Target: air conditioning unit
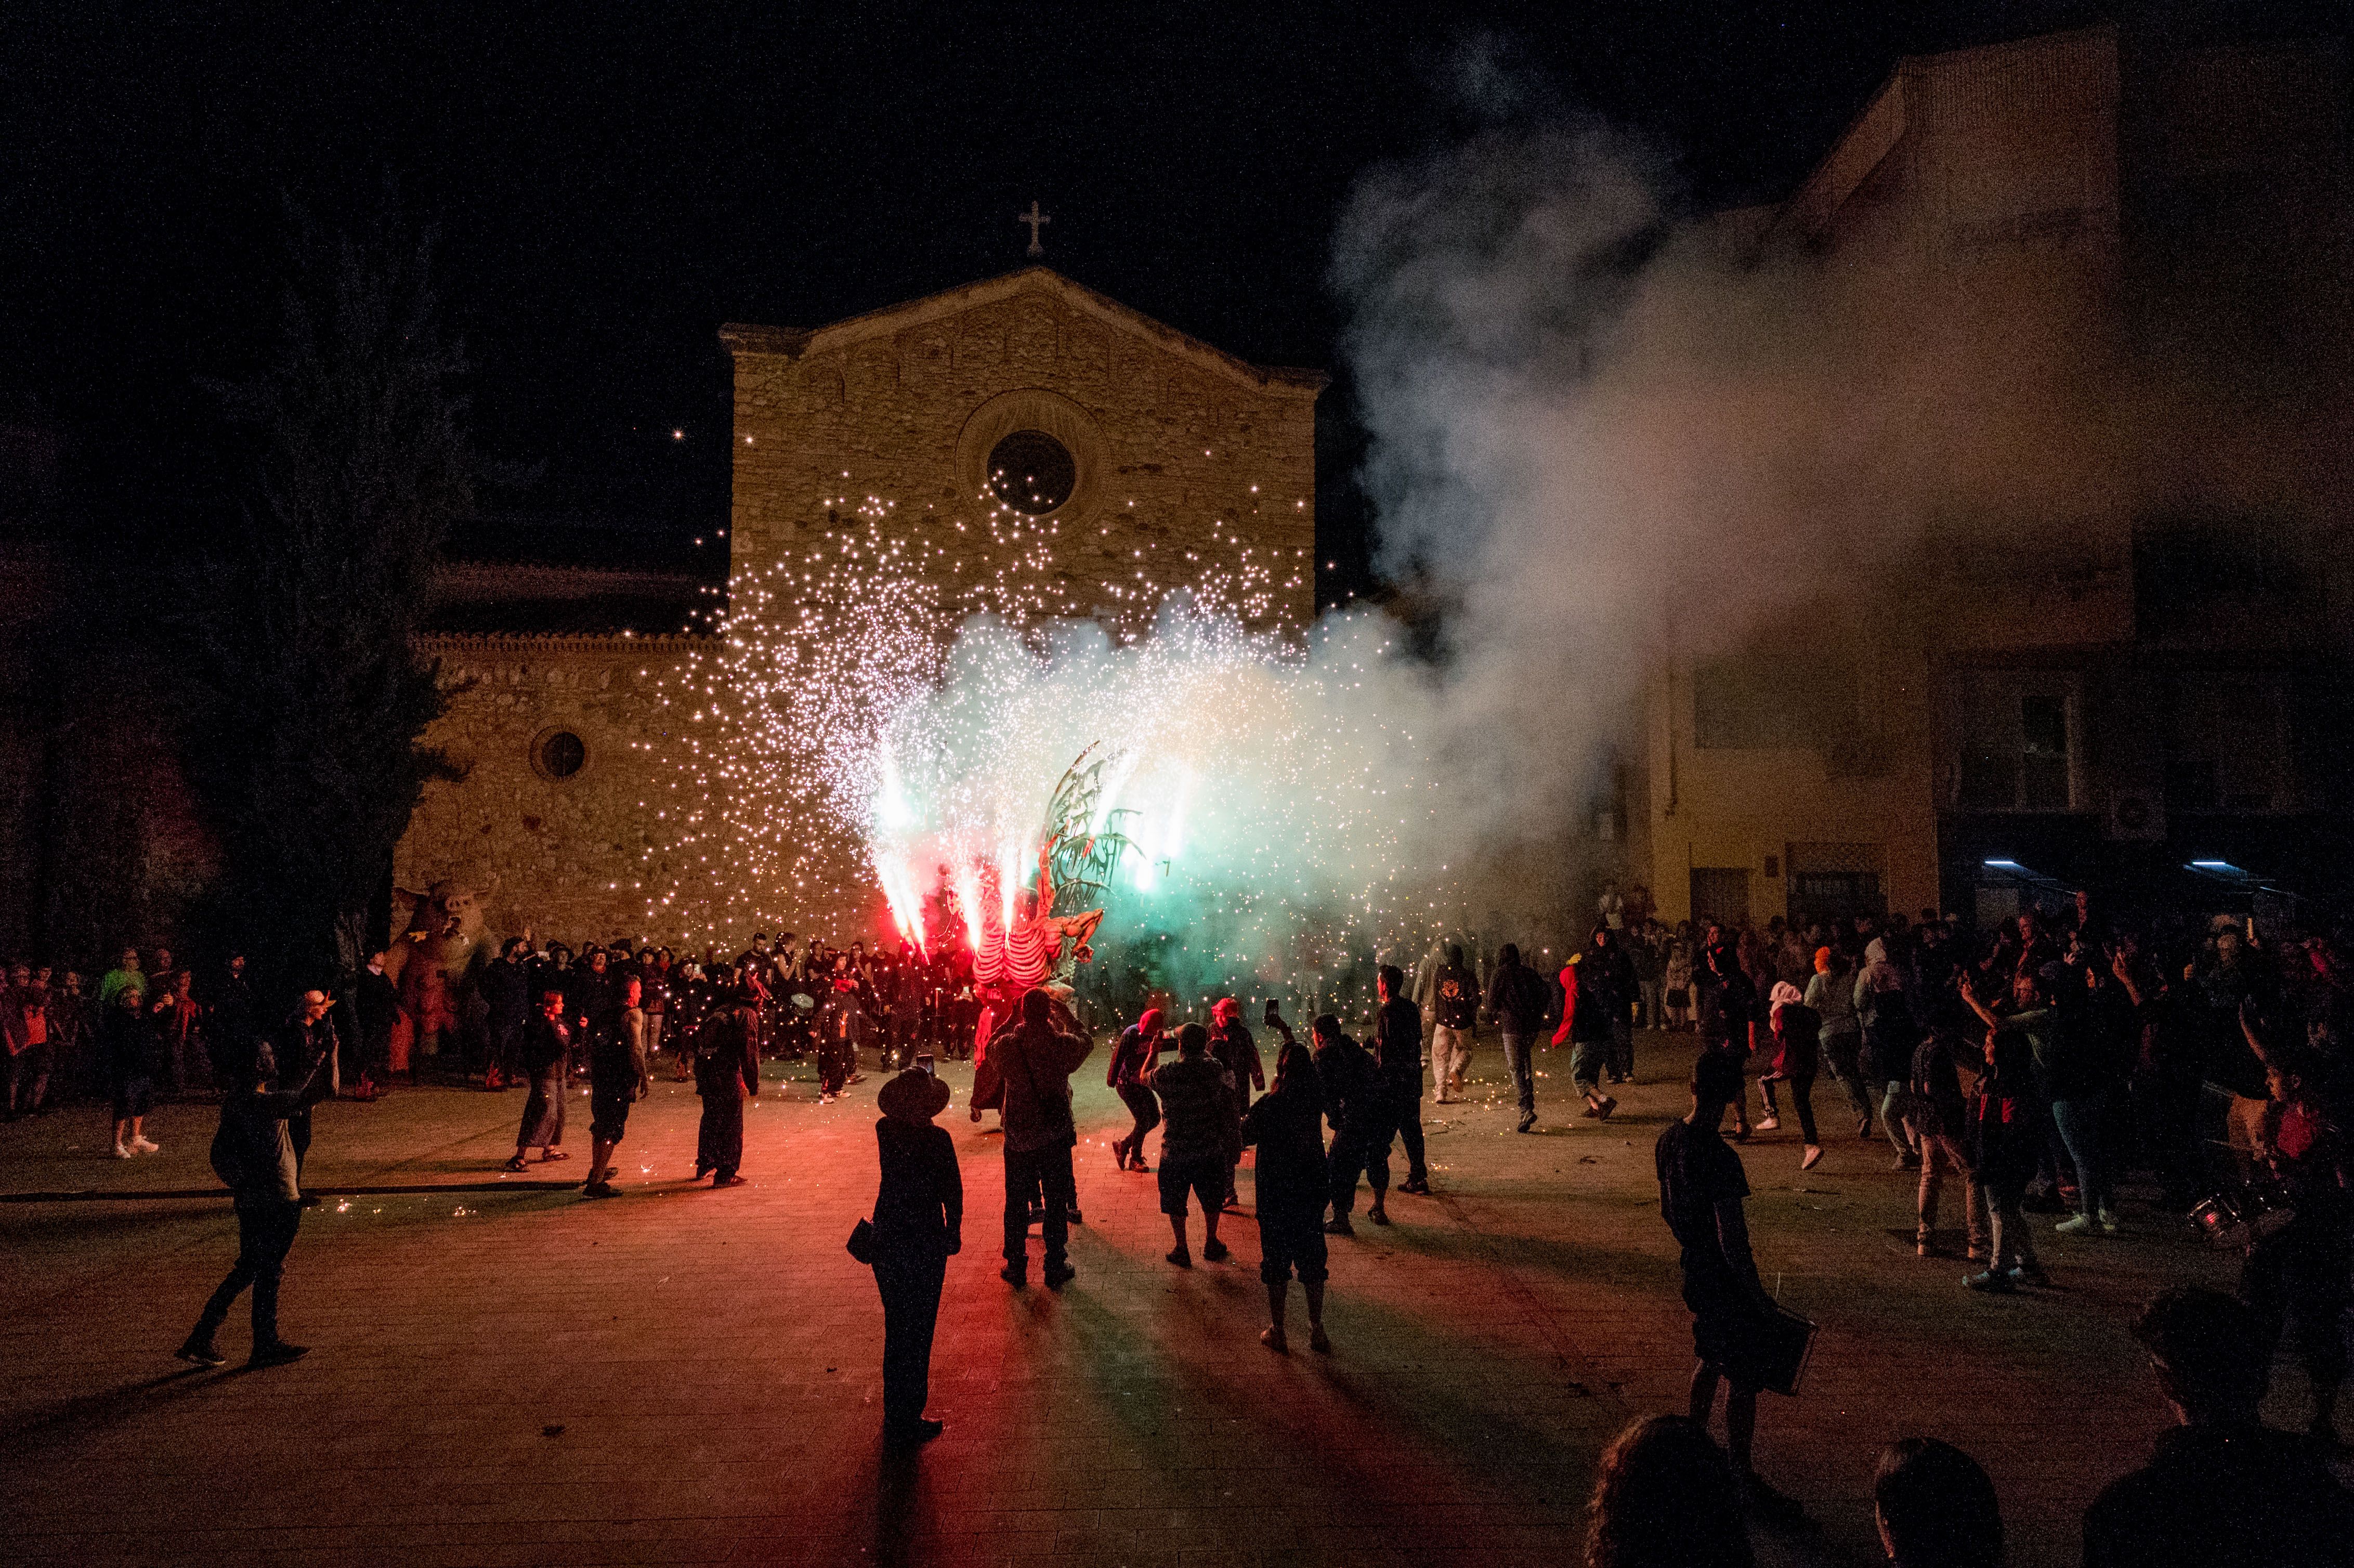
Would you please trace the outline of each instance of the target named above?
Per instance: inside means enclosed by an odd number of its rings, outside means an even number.
[[[2108,792],[2104,835],[2112,840],[2158,841],[2166,838],[2167,829],[2163,793],[2155,788],[2114,788]]]

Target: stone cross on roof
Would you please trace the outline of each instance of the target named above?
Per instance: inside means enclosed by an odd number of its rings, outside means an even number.
[[[1041,227],[1052,222],[1050,217],[1042,213],[1034,197],[1028,212],[1017,216],[1017,222],[1027,224],[1032,231],[1026,253],[1030,257],[1042,257],[1044,253],[1040,238]]]

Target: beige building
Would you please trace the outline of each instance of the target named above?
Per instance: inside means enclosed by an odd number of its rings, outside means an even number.
[[[2266,483],[2216,484],[2197,501],[2093,493],[1990,535],[1983,517],[1929,531],[1879,588],[1811,606],[1733,658],[1669,658],[1652,681],[1628,778],[1628,876],[1648,881],[1665,917],[1799,918],[1935,906],[1990,921],[2032,897],[2090,885],[2125,902],[2192,904],[2253,897],[2259,883],[2309,894],[2344,885],[2347,720],[2354,612],[2342,542],[2354,502],[2325,465],[2284,464]],[[2131,26],[2105,27],[1903,61],[1799,190],[1758,220],[1767,245],[1802,248],[1828,275],[1925,323],[2039,295],[2089,300],[2101,334],[2217,384],[2237,376],[2265,390],[2342,387],[2349,176],[2346,64],[2338,45],[2243,40]],[[2182,436],[2213,472],[2230,474],[2243,426],[2214,417]]]
[[[681,715],[674,698],[691,664],[712,668],[714,610],[790,616],[798,602],[772,574],[828,544],[856,540],[862,557],[931,578],[951,609],[995,609],[1140,625],[1168,592],[1187,587],[1222,597],[1266,630],[1302,630],[1313,613],[1314,410],[1321,373],[1257,367],[1038,267],[811,330],[730,324],[720,336],[735,365],[731,514],[689,555],[654,560],[580,529],[493,530],[462,545],[442,575],[442,609],[427,649],[441,660],[451,705],[426,739],[449,753],[462,777],[429,785],[396,855],[395,885],[414,891],[451,879],[486,889],[489,929],[584,938],[624,934],[701,944],[709,910],[690,895],[651,916],[648,902],[661,891],[716,885],[679,852]],[[765,922],[854,937],[879,908],[870,877],[835,847],[797,896],[759,906]]]

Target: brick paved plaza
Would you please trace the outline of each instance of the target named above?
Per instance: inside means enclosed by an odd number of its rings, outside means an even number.
[[[843,1105],[822,1108],[802,1068],[750,1110],[746,1188],[688,1189],[696,1101],[666,1078],[631,1119],[620,1201],[587,1202],[571,1187],[587,1162],[586,1101],[575,1102],[568,1164],[503,1177],[521,1097],[432,1088],[321,1107],[309,1181],[326,1201],[308,1216],[287,1272],[285,1332],[315,1350],[297,1366],[247,1373],[242,1308],[222,1336],[229,1368],[193,1372],[169,1353],[234,1252],[235,1222],[205,1162],[214,1110],[165,1106],[149,1124],[164,1152],[126,1164],[103,1158],[103,1109],[86,1107],[1,1129],[0,1250],[8,1560],[30,1563],[453,1564],[672,1563],[1221,1564],[1571,1563],[1597,1450],[1630,1415],[1680,1407],[1691,1361],[1671,1246],[1658,1218],[1650,1143],[1681,1100],[1688,1043],[1649,1035],[1623,1111],[1606,1127],[1575,1118],[1565,1091],[1544,1102],[1543,1136],[1515,1137],[1484,1041],[1473,1105],[1426,1108],[1437,1197],[1395,1199],[1396,1227],[1333,1243],[1330,1358],[1263,1350],[1255,1225],[1229,1221],[1233,1260],[1173,1271],[1150,1178],[1115,1171],[1100,1051],[1081,1072],[1077,1280],[1014,1295],[996,1278],[997,1146],[956,1107],[944,1117],[966,1159],[966,1250],[951,1262],[933,1383],[948,1435],[910,1460],[877,1447],[880,1311],[872,1282],[841,1244],[874,1195],[873,1068]],[[1907,1178],[1891,1172],[1886,1145],[1844,1137],[1802,1178],[1794,1132],[1750,1143],[1751,1221],[1766,1280],[1824,1327],[1802,1398],[1764,1402],[1759,1467],[1809,1505],[1819,1531],[1756,1536],[1766,1563],[1875,1563],[1867,1488],[1878,1446],[1900,1433],[1940,1434],[1978,1456],[1999,1484],[2018,1564],[2073,1563],[2078,1515],[2103,1480],[2137,1462],[2165,1415],[2123,1324],[2161,1282],[2229,1279],[2229,1264],[2133,1208],[2127,1238],[2041,1243],[2060,1289],[1987,1300],[1959,1289],[1960,1262],[1912,1256]],[[2303,1380],[2284,1362],[2275,1413],[2303,1409]]]

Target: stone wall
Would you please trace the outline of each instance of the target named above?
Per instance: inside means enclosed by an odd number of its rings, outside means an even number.
[[[445,877],[472,881],[485,890],[488,929],[497,937],[517,934],[527,922],[537,935],[572,942],[625,935],[677,942],[690,934],[686,913],[649,916],[648,901],[673,886],[672,824],[690,785],[673,764],[684,715],[663,700],[703,641],[685,637],[513,637],[443,635],[424,640],[421,652],[440,660],[451,705],[425,737],[467,770],[460,782],[429,783],[395,855],[395,885],[417,892]],[[557,778],[543,747],[560,732],[581,741],[578,770]]]
[[[741,327],[723,333],[736,365],[732,567],[739,581],[844,530],[860,530],[954,586],[987,580],[1040,544],[1038,533],[985,499],[987,456],[1000,436],[1032,427],[1057,437],[1076,458],[1079,482],[1071,501],[1042,522],[1052,566],[1023,577],[1051,611],[1135,623],[1177,587],[1218,582],[1257,625],[1296,631],[1313,619],[1314,401],[1325,380],[1315,373],[1257,369],[1150,322],[1040,268],[807,334]]]

